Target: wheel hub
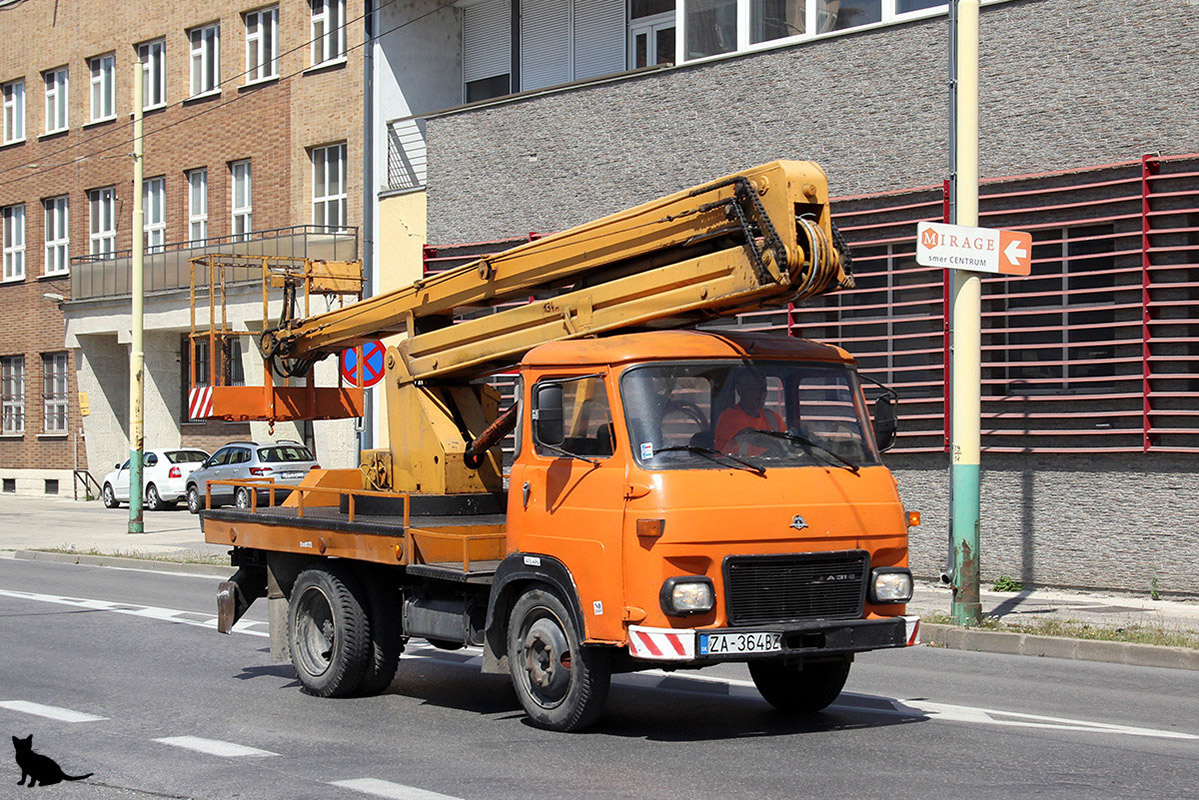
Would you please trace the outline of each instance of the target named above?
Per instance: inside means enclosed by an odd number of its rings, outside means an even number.
[[[522,642],[525,667],[533,695],[541,704],[555,704],[565,697],[570,683],[571,659],[568,641],[564,632],[554,620],[543,617],[534,622],[527,630]]]

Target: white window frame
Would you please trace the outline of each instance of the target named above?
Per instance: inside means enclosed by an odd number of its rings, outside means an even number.
[[[250,159],[230,163],[231,187],[231,230],[235,241],[249,240],[253,226],[252,168]],[[239,198],[239,191],[240,187],[244,187],[243,197]]]
[[[149,110],[165,106],[166,102],[165,81],[165,39],[161,38],[141,43],[136,46],[136,52],[143,65],[143,110]]]
[[[311,151],[312,173],[312,220],[314,225],[343,230],[346,226],[347,214],[346,165],[346,143],[315,147]]]
[[[346,55],[345,14],[345,0],[309,0],[311,11],[310,39],[311,43],[311,64],[315,66],[344,59]]]
[[[166,184],[165,177],[156,177],[143,181],[143,221],[144,243],[146,253],[164,252],[166,224],[165,214],[166,202]]]
[[[64,195],[43,200],[44,224],[44,275],[64,275],[69,273],[69,197]]]
[[[88,59],[90,75],[90,117],[89,122],[93,123],[115,119],[115,54],[110,53]]]
[[[23,434],[25,429],[25,360],[24,355],[0,356],[0,404],[2,419],[0,431],[3,435],[16,435]]]
[[[188,190],[188,237],[190,242],[196,243],[205,241],[208,237],[208,172],[206,168],[198,168],[187,172]]]
[[[657,65],[657,35],[659,31],[669,29],[675,30],[677,48],[677,29],[676,12],[672,11],[629,20],[628,57],[628,69],[635,69],[639,68],[636,62],[636,40],[639,35],[645,35],[647,39],[647,63],[641,66]]]
[[[43,72],[45,88],[45,134],[52,134],[67,130],[69,126],[69,72],[68,67],[65,66]]]
[[[47,434],[66,434],[68,429],[69,358],[66,352],[42,353],[43,377],[43,432]]]
[[[2,262],[3,268],[1,282],[16,282],[25,280],[25,204],[16,204],[0,208],[0,219],[2,226]]]
[[[115,187],[105,187],[89,190],[89,253],[93,256],[106,256],[115,252],[116,227],[115,210]]]
[[[219,93],[221,84],[220,65],[220,22],[191,28],[188,32],[190,47],[189,72],[190,88],[189,97],[197,97]]]
[[[7,145],[25,141],[25,79],[17,79],[3,84],[2,90],[3,104],[3,137],[2,144]]]
[[[246,48],[246,85],[278,78],[278,28],[279,10],[278,5],[244,13]]]
[[[730,52],[687,58],[687,12],[688,0],[677,0],[676,11],[676,63],[694,62],[730,56],[741,52],[762,50],[841,33],[850,30],[857,30],[909,20],[946,14],[948,9],[948,1],[931,7],[901,13],[896,10],[899,0],[880,0],[880,19],[835,30],[825,30],[831,22],[827,10],[827,0],[805,0],[805,33],[755,43],[751,42],[752,0],[736,0],[736,45]]]

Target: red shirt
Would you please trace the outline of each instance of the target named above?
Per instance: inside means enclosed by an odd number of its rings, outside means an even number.
[[[738,405],[734,405],[721,414],[714,435],[714,449],[733,455],[759,455],[766,452],[766,448],[746,443],[743,449],[739,443],[734,445],[732,441],[743,429],[784,431],[783,421],[775,412],[764,409],[756,416],[751,416]],[[741,448],[745,452],[738,452]]]

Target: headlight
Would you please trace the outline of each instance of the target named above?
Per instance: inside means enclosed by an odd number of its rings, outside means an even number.
[[[660,595],[660,603],[663,610],[668,616],[677,616],[706,613],[712,609],[714,604],[714,593],[712,581],[708,577],[680,576],[670,578],[664,583]]]
[[[873,571],[872,576],[870,596],[871,601],[875,603],[906,603],[912,598],[913,590],[913,583],[910,571],[905,568],[878,568]]]

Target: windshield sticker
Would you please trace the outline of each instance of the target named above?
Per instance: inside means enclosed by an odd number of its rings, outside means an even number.
[[[640,444],[640,457],[644,460],[653,458],[654,450],[652,442],[644,442]]]

